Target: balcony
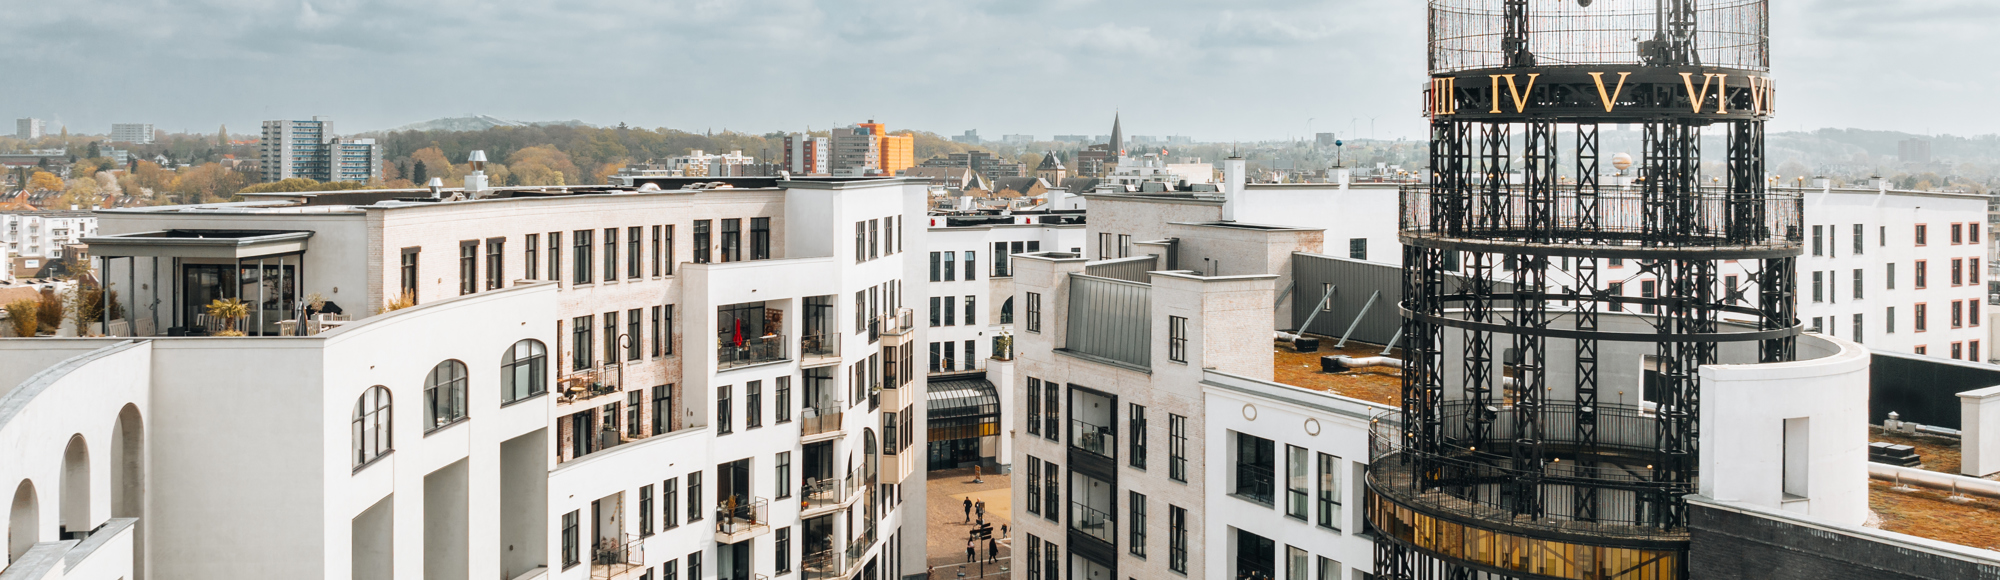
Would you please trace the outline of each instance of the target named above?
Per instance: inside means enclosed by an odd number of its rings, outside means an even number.
[[[800,342],[801,366],[807,368],[839,364],[841,360],[840,353],[840,335],[836,333],[808,334],[802,336]]]
[[[622,365],[614,364],[608,364],[569,373],[558,378],[558,390],[562,402],[573,402],[620,392],[622,381]]]
[[[784,335],[776,334],[752,338],[743,338],[739,340],[731,335],[718,335],[717,364],[718,371],[752,365],[788,360],[788,350]]]
[[[879,324],[882,334],[894,336],[906,335],[914,329],[914,319],[913,310],[908,308],[900,308],[893,312],[879,316]]]
[[[1116,544],[1115,518],[1109,513],[1078,503],[1070,503],[1070,529],[1080,532],[1108,543]]]
[[[716,542],[720,544],[733,544],[757,537],[769,532],[768,503],[767,499],[754,497],[743,503],[726,501],[715,508]]]
[[[820,511],[851,506],[853,501],[862,497],[861,488],[866,485],[858,470],[850,472],[845,478],[828,477],[821,479],[809,478],[802,489],[802,518],[813,517]]]
[[[1071,429],[1071,443],[1073,447],[1109,458],[1114,458],[1117,447],[1116,431],[1111,426],[1099,425],[1080,419],[1073,419]]]
[[[876,534],[872,525],[865,530],[863,534],[848,543],[846,550],[846,556],[849,561],[860,561],[875,542]]]
[[[800,414],[801,437],[809,442],[839,436],[841,432],[841,426],[843,411],[837,403],[833,405],[812,407],[802,410]],[[823,435],[829,435],[829,437],[815,438]]]
[[[595,548],[590,572],[592,580],[611,580],[625,577],[643,569],[645,565],[642,539],[630,539],[622,543],[608,547]]]
[[[855,571],[858,559],[849,557],[845,550],[836,550],[830,549],[806,555],[802,561],[803,580],[818,580],[842,578]]]

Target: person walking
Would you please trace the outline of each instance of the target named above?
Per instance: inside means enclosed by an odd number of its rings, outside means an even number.
[[[976,559],[976,549],[974,540],[968,539],[965,550],[967,558],[966,563],[973,563]]]
[[[1009,537],[1009,528],[1008,524],[1003,523],[1001,526],[1001,537],[1004,539]]]
[[[988,539],[988,562],[997,562],[998,550],[998,545],[996,541],[990,538]]]
[[[983,517],[986,512],[986,506],[985,501],[981,500],[975,503],[975,510],[980,520],[983,522]]]
[[[968,523],[971,521],[971,517],[973,506],[973,501],[968,497],[963,500],[963,506],[965,514],[965,522]]]

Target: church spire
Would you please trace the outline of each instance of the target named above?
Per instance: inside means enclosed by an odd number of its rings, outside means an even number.
[[[1120,120],[1118,112],[1114,111],[1114,125],[1110,137],[1110,145],[1111,153],[1115,156],[1122,155],[1125,149]]]

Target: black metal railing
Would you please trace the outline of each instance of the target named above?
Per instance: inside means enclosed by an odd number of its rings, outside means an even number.
[[[733,534],[755,530],[760,527],[769,527],[767,499],[752,497],[731,502],[727,501],[717,504],[715,511],[715,519],[718,533]]]
[[[835,333],[814,333],[801,336],[801,355],[807,357],[834,357],[839,355],[839,335]]]
[[[788,359],[788,351],[784,335],[778,334],[736,340],[733,336],[725,334],[718,337],[718,367],[723,369]]]
[[[1110,543],[1116,544],[1115,515],[1080,503],[1071,502],[1070,507],[1070,528]]]
[[[1733,192],[1725,188],[1702,187],[1679,193],[1648,193],[1643,186],[1608,186],[1591,193],[1577,191],[1573,185],[1555,185],[1549,193],[1532,195],[1526,185],[1472,185],[1456,193],[1427,185],[1404,186],[1401,191],[1400,231],[1418,237],[1480,238],[1495,241],[1583,243],[1598,245],[1649,247],[1758,246],[1789,247],[1802,244],[1802,195],[1795,191]]]
[[[1107,425],[1101,425],[1080,419],[1071,419],[1071,443],[1073,447],[1106,457],[1114,457],[1117,446],[1116,430],[1112,427]]]
[[[558,378],[558,395],[565,401],[575,401],[620,392],[623,366],[615,363],[567,373]]]
[[[1236,481],[1233,495],[1267,504],[1273,504],[1275,488],[1273,467],[1265,464],[1249,463],[1238,463],[1236,467]]]

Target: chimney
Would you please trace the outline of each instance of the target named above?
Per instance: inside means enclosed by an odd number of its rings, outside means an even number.
[[[434,177],[429,179],[426,185],[430,190],[432,199],[442,199],[442,193],[443,183],[441,178]]]
[[[1875,187],[1879,191],[1886,191],[1888,188],[1888,184],[1886,180],[1880,176],[1871,176],[1869,179],[1870,184]]]
[[[1245,186],[1245,160],[1240,157],[1233,156],[1226,159],[1224,163],[1224,186],[1223,190],[1224,200],[1222,214],[1222,221],[1236,221],[1236,208]]]
[[[469,193],[484,191],[488,185],[488,177],[483,170],[486,159],[483,149],[470,152],[468,159],[472,170],[464,179],[464,190]]]
[[[1351,169],[1343,167],[1334,169],[1335,178],[1340,190],[1344,190],[1348,189],[1351,182]]]
[[[1823,192],[1830,191],[1830,179],[1823,176],[1813,178],[1814,186],[1822,190]]]

